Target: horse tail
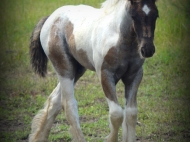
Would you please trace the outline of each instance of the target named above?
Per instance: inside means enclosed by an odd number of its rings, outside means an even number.
[[[35,70],[33,71],[39,75],[39,76],[44,77],[45,77],[45,76],[47,72],[47,65],[48,59],[42,47],[40,40],[40,36],[41,30],[45,22],[48,18],[50,16],[46,17],[45,17],[40,20],[35,27],[30,38],[30,47],[29,45],[30,51],[30,56],[32,67]]]

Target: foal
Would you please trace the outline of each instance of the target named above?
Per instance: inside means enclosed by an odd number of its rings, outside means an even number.
[[[70,130],[74,142],[86,142],[80,127],[77,106],[77,102],[74,96],[74,86],[77,81],[84,73],[88,69],[96,72],[101,84],[109,106],[109,113],[110,133],[105,139],[106,142],[118,142],[118,131],[120,126],[122,125],[123,138],[122,137],[123,142],[135,142],[135,127],[137,119],[137,104],[136,100],[137,90],[142,78],[143,72],[142,68],[145,58],[153,56],[155,49],[153,41],[156,20],[158,16],[158,11],[155,4],[155,0],[106,0],[100,9],[82,5],[76,6],[64,6],[58,9],[49,16],[40,20],[32,33],[30,47],[31,63],[36,73],[43,77],[45,76],[47,68],[47,59],[50,60],[56,72],[59,82],[57,86],[49,97],[44,107],[34,118],[32,124],[32,131],[29,137],[29,142],[47,141],[50,130],[57,115],[62,108],[65,111],[66,117],[70,125]],[[120,107],[116,94],[116,84],[121,79],[125,86],[125,96],[126,102],[124,110]]]

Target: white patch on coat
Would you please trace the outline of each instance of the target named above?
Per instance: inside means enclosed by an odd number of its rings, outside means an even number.
[[[123,121],[123,110],[119,104],[115,103],[115,102],[108,99],[107,100],[109,107],[109,120],[111,132],[105,139],[105,141],[115,141],[113,142],[117,141],[118,137],[118,132],[119,128],[121,125]]]
[[[123,115],[123,110],[120,105],[119,105],[112,101],[108,99],[107,100],[109,108],[109,113],[111,114],[118,113],[118,115]]]
[[[146,15],[148,15],[150,11],[151,11],[149,7],[145,4],[142,9],[144,11]]]

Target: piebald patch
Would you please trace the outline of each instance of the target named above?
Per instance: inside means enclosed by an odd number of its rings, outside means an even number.
[[[150,8],[145,4],[142,9],[145,13],[147,16],[149,14],[150,10]]]

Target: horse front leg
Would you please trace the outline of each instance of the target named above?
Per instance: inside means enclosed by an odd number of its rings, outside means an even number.
[[[123,139],[121,140],[124,142],[136,142],[136,132],[137,114],[137,104],[136,97],[138,88],[140,83],[142,79],[143,72],[141,68],[138,72],[132,75],[125,75],[122,79],[122,80],[125,85],[125,93],[126,103],[124,111],[124,118],[122,126]]]
[[[108,103],[109,109],[109,116],[110,134],[105,138],[105,142],[118,142],[118,132],[119,128],[121,125],[123,121],[123,111],[121,107],[118,103],[118,101],[116,95],[116,85],[113,77],[112,74],[107,71],[102,71],[101,74],[101,81],[102,87],[106,97]]]

